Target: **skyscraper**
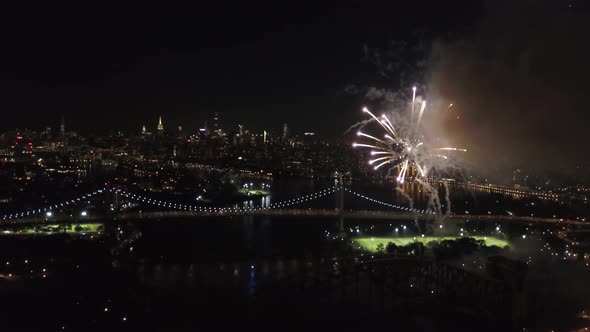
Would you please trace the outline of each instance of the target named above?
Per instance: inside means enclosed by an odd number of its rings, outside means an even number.
[[[67,143],[67,139],[65,127],[65,119],[63,115],[62,115],[61,119],[59,136],[58,139],[58,144],[62,145],[60,146],[65,146]]]
[[[60,138],[62,141],[65,140],[65,119],[63,115],[62,115],[61,119],[60,130]]]
[[[162,123],[162,118],[163,117],[159,116],[159,119],[157,127],[157,131],[160,133],[162,133],[164,130],[163,121]]]
[[[288,128],[287,124],[284,124],[283,129],[283,139],[285,142],[288,138]]]
[[[221,134],[221,128],[219,123],[220,119],[219,113],[218,112],[214,112],[213,117],[213,132],[219,134]]]

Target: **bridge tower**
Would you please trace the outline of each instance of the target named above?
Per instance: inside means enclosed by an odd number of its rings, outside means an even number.
[[[339,220],[338,221],[338,230],[343,233],[344,229],[344,186],[343,175],[337,171],[335,174],[335,186],[336,190],[335,191],[336,209],[338,213]]]

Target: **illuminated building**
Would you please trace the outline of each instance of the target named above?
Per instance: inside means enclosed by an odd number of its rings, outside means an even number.
[[[59,140],[58,144],[65,146],[67,143],[67,138],[65,128],[65,120],[63,115],[61,118]]]
[[[15,142],[14,143],[14,153],[15,155],[19,155],[32,154],[32,148],[33,150],[32,142],[25,140],[24,135],[20,133],[17,133]]]
[[[213,117],[213,132],[219,135],[221,135],[222,130],[221,130],[219,122],[220,121],[220,117],[218,112],[214,112]]]
[[[159,120],[158,122],[157,129],[158,133],[162,133],[164,132],[164,128],[162,120],[162,118],[163,117],[159,116]]]
[[[306,146],[310,146],[317,143],[317,138],[314,132],[305,132],[303,138],[303,144]]]
[[[283,139],[285,142],[288,138],[288,128],[287,124],[284,124],[283,127]]]
[[[61,117],[60,132],[60,138],[63,142],[65,139],[65,121],[64,116]]]

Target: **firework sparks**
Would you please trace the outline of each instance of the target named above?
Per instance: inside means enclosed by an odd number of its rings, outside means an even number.
[[[412,87],[412,100],[410,106],[410,117],[409,122],[400,121],[396,122],[384,114],[379,117],[375,116],[366,106],[362,111],[367,114],[386,132],[382,135],[371,135],[364,132],[358,131],[357,136],[362,139],[368,139],[370,142],[353,143],[353,147],[366,148],[371,150],[371,159],[367,162],[376,170],[387,165],[391,168],[398,168],[397,182],[403,184],[411,173],[412,168],[417,169],[416,178],[427,179],[428,171],[435,163],[436,158],[448,159],[447,152],[466,152],[466,149],[451,147],[431,147],[420,138],[425,136],[421,125],[427,106],[426,100],[416,100],[416,87]],[[416,102],[421,104],[416,118],[414,114]],[[399,114],[402,118],[405,114]]]

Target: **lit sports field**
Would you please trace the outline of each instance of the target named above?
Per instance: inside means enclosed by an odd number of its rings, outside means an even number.
[[[269,191],[257,189],[240,189],[239,192],[244,195],[265,196],[270,194],[270,192]]]
[[[97,233],[103,230],[104,225],[100,223],[82,223],[80,224],[60,224],[38,225],[31,225],[16,229],[5,229],[0,231],[0,235],[40,235],[63,234],[82,234]]]
[[[378,244],[382,244],[385,248],[389,242],[393,242],[396,246],[404,246],[416,242],[420,242],[425,245],[432,241],[455,240],[459,239],[461,237],[389,237],[365,237],[353,239],[354,243],[363,249],[370,252],[376,252]],[[503,248],[510,245],[507,241],[497,239],[493,237],[473,236],[477,240],[484,240],[487,247],[488,246],[496,246]]]

